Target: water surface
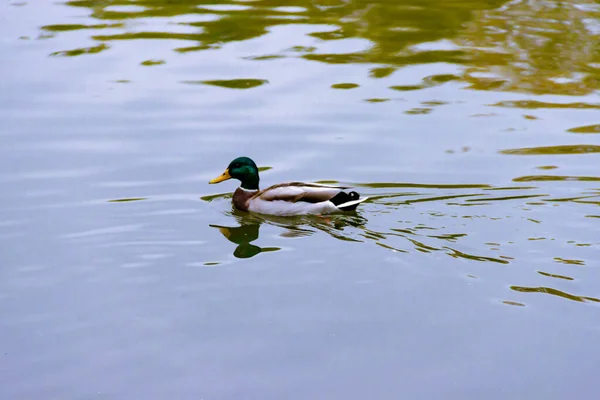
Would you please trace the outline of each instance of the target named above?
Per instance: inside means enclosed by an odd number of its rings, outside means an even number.
[[[0,370],[2,398],[138,398],[273,399],[342,398],[497,399],[593,397],[600,389],[595,373],[598,356],[600,289],[600,172],[600,7],[597,1],[355,1],[351,0],[261,1],[142,0],[41,2],[11,0],[0,5],[0,208]],[[354,214],[329,217],[271,218],[231,210],[232,181],[215,186],[207,184],[240,154],[252,157],[262,168],[262,186],[292,180],[347,184],[371,198]]]

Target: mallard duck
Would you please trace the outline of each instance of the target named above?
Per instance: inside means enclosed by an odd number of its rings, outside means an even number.
[[[243,211],[249,211],[262,214],[286,216],[309,214],[328,214],[338,212],[355,210],[359,203],[365,201],[367,197],[361,199],[357,192],[352,191],[347,193],[342,190],[351,188],[343,186],[334,186],[311,183],[291,182],[274,185],[263,190],[259,190],[259,171],[254,161],[247,157],[240,157],[233,160],[222,174],[208,183],[213,184],[219,183],[233,178],[241,181],[241,185],[236,190],[233,195],[233,203],[236,208]]]

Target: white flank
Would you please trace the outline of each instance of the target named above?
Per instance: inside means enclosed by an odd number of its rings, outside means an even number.
[[[328,214],[334,212],[339,211],[335,205],[332,202],[328,201],[317,203],[300,202],[292,203],[280,200],[272,201],[266,201],[259,198],[254,198],[249,205],[249,211],[264,214],[283,216],[311,214]]]

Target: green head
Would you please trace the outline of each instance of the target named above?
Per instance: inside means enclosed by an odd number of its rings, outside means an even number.
[[[252,159],[245,157],[238,157],[232,161],[222,175],[208,182],[212,184],[218,183],[233,178],[240,180],[242,188],[250,190],[259,190],[259,173],[258,168]]]

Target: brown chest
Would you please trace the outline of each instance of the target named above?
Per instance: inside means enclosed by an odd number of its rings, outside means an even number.
[[[249,191],[239,188],[237,188],[233,195],[233,203],[236,208],[243,211],[247,211],[248,209],[249,200],[256,194],[256,191]]]

